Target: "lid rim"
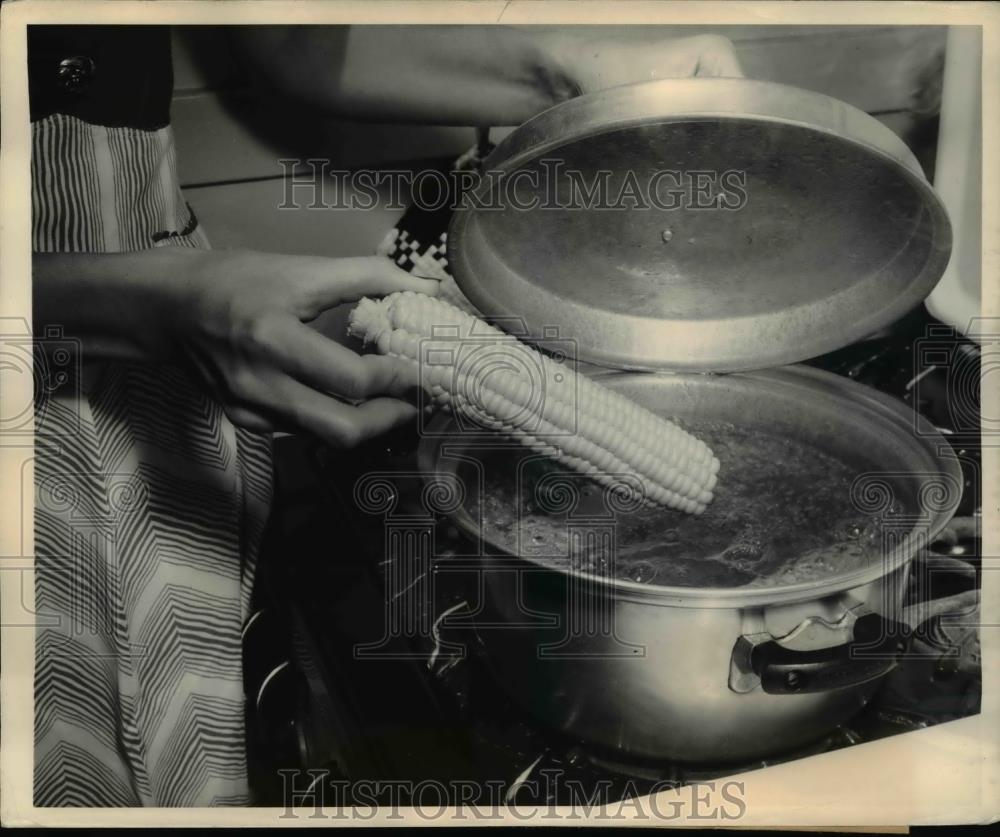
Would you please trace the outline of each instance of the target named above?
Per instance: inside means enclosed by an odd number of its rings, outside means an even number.
[[[823,94],[776,82],[730,78],[685,78],[638,82],[604,89],[570,99],[546,109],[525,122],[502,140],[484,161],[487,168],[504,167],[508,159],[519,154],[518,147],[524,145],[524,150],[535,149],[537,145],[528,145],[524,138],[544,128],[553,120],[566,120],[566,114],[574,110],[595,109],[600,99],[632,92],[651,98],[659,94],[677,96],[679,91],[699,98],[723,92],[741,97],[741,110],[737,112],[731,109],[660,109],[665,121],[688,121],[688,116],[697,119],[734,118],[758,119],[799,126],[832,134],[839,138],[848,139],[843,133],[849,117],[868,126],[868,132],[890,147],[881,149],[896,162],[911,170],[926,182],[926,176],[912,151],[893,131],[865,112],[845,102]],[[787,108],[787,113],[794,114],[799,110],[799,104],[823,104],[834,112],[829,123],[805,119],[798,115],[777,115],[764,107],[749,109],[743,98],[764,90],[772,95],[782,93],[794,99],[796,104]],[[593,128],[609,128],[628,123],[605,119],[595,121]],[[555,135],[551,141],[558,145],[568,140]],[[879,149],[878,144],[866,143],[866,148]],[[634,121],[644,121],[644,116],[636,115]]]
[[[576,332],[564,336],[577,340],[578,360],[618,369],[734,372],[793,363],[831,351],[879,330],[919,304],[933,289],[949,262],[952,230],[945,209],[908,148],[893,132],[869,115],[835,99],[784,85],[733,79],[686,79],[648,82],[602,91],[562,103],[534,117],[503,140],[485,162],[489,171],[512,172],[566,145],[639,127],[721,122],[781,125],[848,144],[867,160],[874,160],[904,187],[915,212],[910,235],[896,254],[868,269],[849,274],[834,292],[766,310],[715,316],[641,316],[621,307],[603,308],[575,295],[571,300],[508,265],[489,242],[489,219],[495,212],[463,208],[455,213],[448,232],[450,265],[458,285],[474,304],[487,315],[521,317],[529,339],[551,333],[551,325],[573,324]],[[726,100],[764,91],[762,101],[733,113],[717,106],[684,110],[659,101],[664,91],[684,90],[688,99],[722,90]],[[802,113],[826,117],[818,121],[788,116],[786,111],[803,103]],[[844,320],[838,328],[819,328],[816,324],[832,319]],[[778,93],[793,99],[768,112]],[[858,310],[848,302],[853,294],[865,304]],[[754,336],[753,352],[746,351],[747,336]],[[614,105],[607,114],[600,109],[608,100]],[[644,106],[653,108],[647,115],[637,112]],[[673,347],[664,335],[673,334]],[[625,105],[614,98],[625,95]],[[545,134],[556,126],[560,133]]]

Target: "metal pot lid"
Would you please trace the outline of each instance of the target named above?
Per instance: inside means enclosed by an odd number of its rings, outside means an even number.
[[[874,333],[922,301],[942,275],[951,251],[951,230],[945,210],[905,143],[874,118],[836,99],[782,85],[738,79],[683,79],[629,85],[582,96],[549,109],[512,132],[486,160],[486,175],[453,218],[449,234],[449,259],[457,283],[487,317],[515,318],[528,339],[568,338],[576,342],[579,360],[620,368],[730,371],[779,365],[817,356]]]

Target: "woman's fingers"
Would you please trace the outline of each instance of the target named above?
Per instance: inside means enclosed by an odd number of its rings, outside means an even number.
[[[693,75],[700,77],[710,77],[743,78],[743,73],[732,42],[722,36],[707,35],[698,37],[699,45],[699,52],[695,69]]]
[[[257,329],[255,351],[265,354],[268,362],[298,380],[318,390],[330,392],[350,400],[363,400],[378,395],[412,397],[419,385],[418,364],[403,359],[374,354],[359,355],[303,324],[291,316],[270,318]]]
[[[243,406],[227,405],[225,409],[226,414],[234,424],[257,433],[272,433],[277,429],[274,424],[257,410]]]
[[[417,407],[394,398],[376,398],[358,405],[346,404],[316,391],[306,385],[287,377],[283,377],[273,382],[273,392],[279,402],[275,409],[295,427],[307,430],[334,447],[349,448],[415,419]]]
[[[345,447],[352,447],[368,439],[380,436],[395,428],[413,421],[417,414],[417,408],[410,404],[393,398],[376,398],[356,406],[346,405],[333,401],[334,410],[327,411],[315,425],[313,431],[331,444],[339,444]]]
[[[316,314],[341,303],[355,301],[364,296],[382,296],[399,291],[411,291],[432,295],[437,294],[438,284],[437,280],[415,277],[393,264],[391,260],[382,256],[330,259],[310,259],[310,274],[306,279],[310,297]]]

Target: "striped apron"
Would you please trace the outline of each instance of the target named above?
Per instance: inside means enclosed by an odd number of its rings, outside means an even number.
[[[248,804],[240,637],[271,494],[270,439],[233,427],[217,404],[175,368],[131,363],[104,363],[85,367],[76,391],[36,395],[35,505],[36,621],[34,800],[37,806],[179,806]],[[97,126],[57,113],[32,124],[33,249],[37,252],[122,252],[161,246],[208,247],[208,243],[180,194],[171,128],[152,131]]]

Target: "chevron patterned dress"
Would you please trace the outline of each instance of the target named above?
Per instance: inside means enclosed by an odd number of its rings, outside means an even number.
[[[220,408],[177,369],[138,364],[111,363],[83,367],[78,384],[36,398],[35,521],[37,638],[36,642],[34,799],[37,806],[179,806],[248,804],[240,640],[271,491],[270,440],[233,427]],[[207,241],[180,193],[171,128],[150,131],[93,125],[72,116],[57,113],[32,123],[33,246],[36,252],[119,252],[162,246],[207,247]]]

